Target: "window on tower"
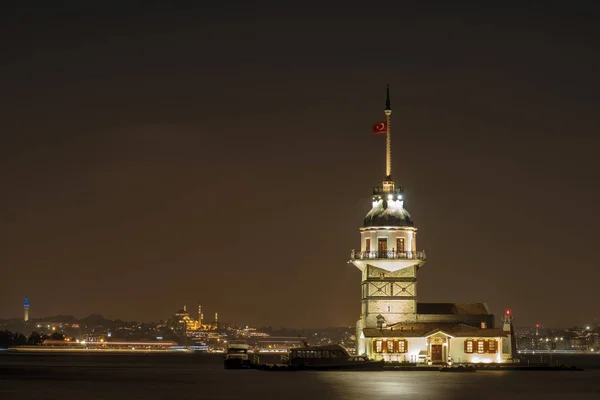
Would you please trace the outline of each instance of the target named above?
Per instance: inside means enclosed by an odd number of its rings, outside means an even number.
[[[400,253],[404,253],[405,251],[405,239],[403,238],[397,238],[396,241],[396,251]]]
[[[378,238],[378,253],[379,251],[378,257],[381,258],[387,258],[387,238]]]
[[[365,243],[365,250],[366,252],[370,252],[371,250],[371,240],[370,238],[366,238]]]

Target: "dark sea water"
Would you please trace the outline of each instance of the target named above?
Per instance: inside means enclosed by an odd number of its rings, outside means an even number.
[[[416,399],[448,400],[469,399],[600,399],[600,370],[549,372],[520,371],[506,372],[491,371],[462,374],[431,372],[398,372],[394,371],[366,372],[270,372],[251,370],[223,370],[221,355],[78,355],[0,354],[0,399],[177,399],[306,399],[310,400],[325,399]]]

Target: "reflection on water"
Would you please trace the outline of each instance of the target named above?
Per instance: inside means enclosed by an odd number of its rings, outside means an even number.
[[[28,356],[0,357],[0,399],[60,399],[83,398],[87,400],[104,399],[268,399],[312,400],[327,399],[369,400],[392,399],[430,400],[489,399],[568,399],[579,400],[600,399],[600,371],[568,372],[501,372],[493,371],[461,374],[432,372],[295,372],[225,371],[222,367],[222,357],[170,357]]]
[[[332,387],[339,398],[346,399],[426,399],[431,400],[512,399],[565,399],[584,400],[600,398],[600,371],[573,372],[569,371],[559,372],[512,371],[505,372],[493,371],[466,373],[411,372],[383,371],[385,372],[324,372],[319,374],[319,379]]]

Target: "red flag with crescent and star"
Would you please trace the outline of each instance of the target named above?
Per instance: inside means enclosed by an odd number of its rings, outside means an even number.
[[[373,134],[386,134],[387,132],[387,121],[382,121],[373,125],[372,130]]]

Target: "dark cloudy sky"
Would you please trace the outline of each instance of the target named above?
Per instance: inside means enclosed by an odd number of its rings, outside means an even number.
[[[598,251],[600,151],[600,54],[596,37],[598,10],[591,2],[498,2],[493,6],[416,2],[196,2],[196,6],[122,2],[70,2],[38,9],[25,3],[3,9],[0,25],[0,185],[0,317],[21,316],[23,297],[30,296],[32,316],[99,313],[108,318],[164,320],[180,307],[201,302],[207,315],[218,310],[222,321],[279,326],[329,326],[354,324],[360,313],[360,272],[347,262],[351,248],[359,246],[359,228],[370,207],[370,192],[384,177],[384,137],[370,135],[370,126],[383,118],[385,83],[392,85],[394,179],[405,188],[406,206],[419,228],[418,247],[428,251],[428,263],[419,271],[419,301],[486,301],[495,313],[512,307],[517,324],[569,325],[599,317],[596,298],[600,275]]]

